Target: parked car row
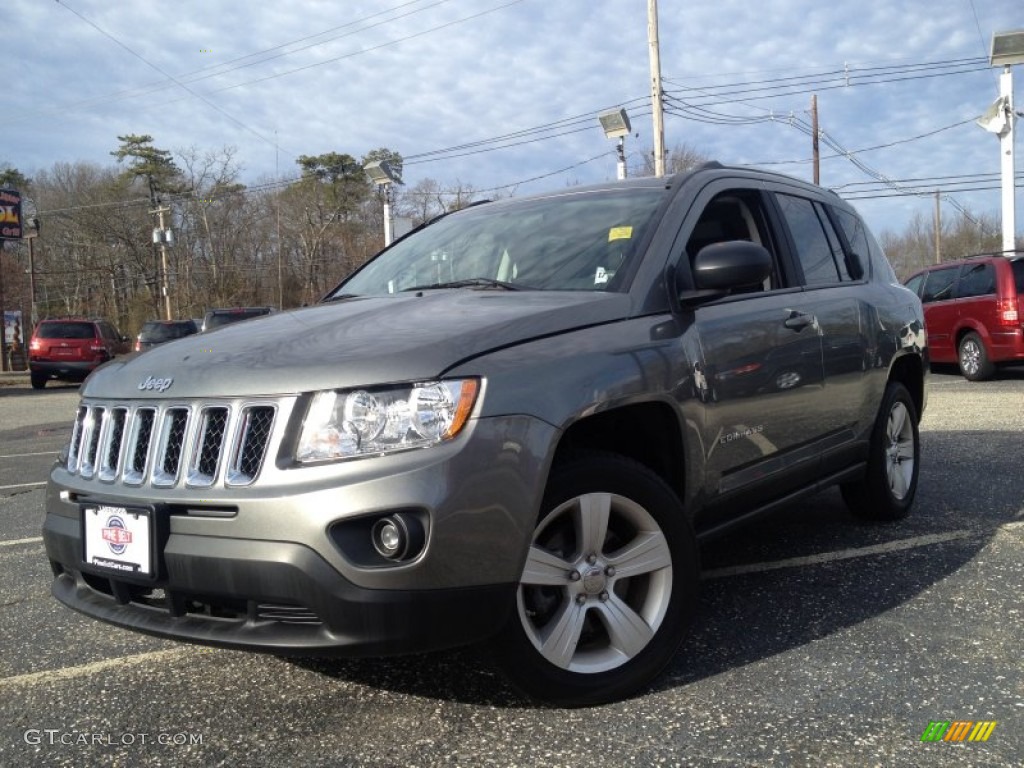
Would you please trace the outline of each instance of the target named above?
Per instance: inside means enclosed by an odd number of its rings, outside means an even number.
[[[43,389],[49,380],[81,382],[96,368],[119,355],[142,351],[164,343],[272,312],[272,307],[235,307],[209,310],[203,320],[187,319],[146,321],[132,346],[128,336],[123,335],[108,320],[82,317],[67,317],[42,320],[34,329],[29,345],[29,360],[30,378],[33,389]]]
[[[923,305],[932,363],[957,363],[963,376],[972,382],[989,378],[1001,364],[1024,363],[1024,253],[1015,256],[985,255],[932,266],[912,275],[904,284],[920,296]]]

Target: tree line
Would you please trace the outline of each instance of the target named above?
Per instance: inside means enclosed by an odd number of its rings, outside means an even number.
[[[111,164],[58,162],[28,178],[15,168],[0,169],[0,188],[17,188],[23,197],[23,217],[39,221],[39,235],[33,241],[37,318],[76,315],[110,318],[124,333],[135,333],[145,320],[164,317],[164,286],[174,318],[200,317],[211,307],[266,305],[287,308],[315,302],[339,281],[383,247],[383,191],[368,180],[363,169],[369,161],[385,160],[400,173],[402,155],[383,147],[359,157],[335,152],[297,158],[298,172],[286,181],[268,178],[248,186],[240,182],[241,169],[233,147],[206,152],[193,148],[173,152],[155,147],[151,135],[121,135]],[[446,211],[474,202],[478,193],[468,185],[445,187],[428,178],[409,188],[395,186],[395,213],[416,225]],[[0,256],[4,308],[21,310],[28,319],[31,304],[27,241],[8,241]],[[174,242],[166,250],[166,269],[154,235],[161,207]]]
[[[194,148],[170,151],[156,147],[150,135],[120,135],[110,164],[59,162],[29,178],[13,167],[0,168],[0,188],[16,188],[29,200],[23,217],[35,216],[41,227],[34,242],[37,317],[79,315],[106,317],[126,333],[135,333],[145,320],[163,317],[166,300],[175,318],[201,317],[209,307],[263,305],[287,308],[312,303],[383,247],[383,191],[368,180],[362,168],[371,161],[385,160],[400,174],[403,156],[384,147],[359,157],[336,152],[297,158],[297,175],[287,180],[264,178],[249,186],[240,182],[241,168],[233,147],[207,152]],[[466,183],[444,186],[431,178],[409,187],[393,186],[395,214],[416,224],[478,200],[482,193]],[[965,211],[940,226],[939,259],[948,260],[1000,248],[1000,227],[997,218]],[[936,259],[935,223],[917,214],[902,232],[882,232],[880,240],[901,279]],[[0,304],[30,317],[27,241],[8,241],[0,256]],[[708,159],[700,152],[684,145],[669,152],[668,173],[685,170]],[[165,209],[165,225],[173,232],[174,244],[166,249],[166,273],[153,234],[159,208]],[[649,157],[632,175],[654,175]]]

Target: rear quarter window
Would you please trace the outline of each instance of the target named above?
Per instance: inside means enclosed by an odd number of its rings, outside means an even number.
[[[995,293],[995,271],[992,263],[983,263],[965,267],[965,273],[961,276],[957,293],[958,297],[963,298],[988,295]]]

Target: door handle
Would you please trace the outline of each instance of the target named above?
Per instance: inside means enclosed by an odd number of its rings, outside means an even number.
[[[794,330],[798,332],[811,325],[815,322],[814,316],[808,314],[800,313],[794,310],[784,322],[786,328]]]

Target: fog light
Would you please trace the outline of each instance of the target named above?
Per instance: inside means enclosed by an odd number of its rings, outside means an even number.
[[[423,547],[424,537],[422,525],[414,516],[400,513],[381,518],[375,522],[371,530],[371,540],[374,548],[378,554],[390,560],[403,560],[416,556]]]

